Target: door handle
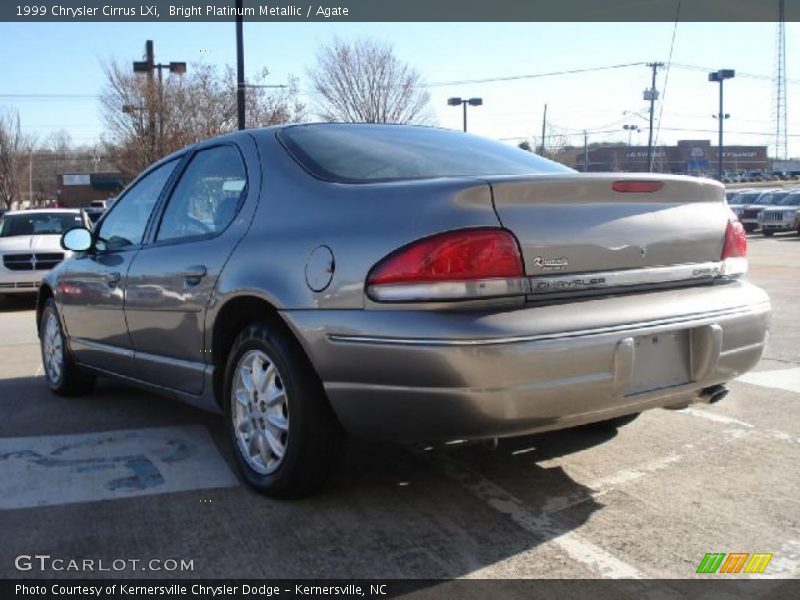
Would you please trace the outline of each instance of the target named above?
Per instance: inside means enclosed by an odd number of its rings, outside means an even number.
[[[185,279],[190,280],[199,280],[207,274],[207,268],[203,265],[197,265],[186,268],[181,274]]]
[[[110,287],[114,287],[121,279],[121,272],[110,272],[105,274],[104,273],[104,278]]]

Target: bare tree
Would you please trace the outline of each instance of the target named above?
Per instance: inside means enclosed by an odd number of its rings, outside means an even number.
[[[117,168],[126,175],[131,176],[162,157],[188,144],[237,129],[235,72],[229,66],[222,70],[204,63],[191,64],[186,75],[170,75],[164,78],[162,87],[157,83],[129,71],[127,67],[116,63],[106,65],[106,87],[101,96],[102,111],[108,133],[104,146],[105,153],[114,158]],[[297,81],[293,78],[280,90],[257,87],[265,82],[269,71],[265,70],[246,83],[247,126],[256,127],[305,120],[305,105],[299,100]]]
[[[18,202],[21,198],[22,177],[28,177],[29,159],[34,141],[32,137],[23,133],[21,127],[18,112],[9,110],[0,113],[0,207],[9,208],[13,202]]]
[[[421,87],[422,79],[419,72],[396,57],[391,46],[371,39],[364,39],[349,43],[336,39],[329,45],[323,46],[317,51],[316,64],[309,72],[313,90],[317,97],[318,111],[321,117],[330,121],[382,123],[429,123],[433,121],[429,108],[429,93]]]

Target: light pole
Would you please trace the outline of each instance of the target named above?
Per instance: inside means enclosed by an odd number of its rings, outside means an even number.
[[[721,181],[723,177],[723,126],[724,120],[730,116],[723,112],[723,84],[724,80],[734,78],[736,72],[731,69],[722,69],[715,72],[709,73],[708,78],[710,82],[719,82],[719,111],[717,115],[719,123],[718,156],[718,179]]]
[[[451,97],[447,102],[449,106],[456,106],[463,105],[463,131],[467,132],[467,105],[474,106],[481,106],[483,102],[482,98],[475,97],[468,99],[463,99],[459,97]]]
[[[167,68],[170,73],[181,75],[186,73],[187,67],[186,62],[155,63],[154,45],[152,40],[147,40],[145,48],[146,61],[133,61],[133,71],[136,73],[143,73],[147,75],[149,84],[149,91],[151,96],[149,104],[151,107],[149,110],[149,133],[150,141],[151,159],[154,158],[155,150],[155,115],[152,109],[152,91],[154,71],[158,69],[159,103],[159,149],[162,154],[164,149],[161,147],[163,143],[163,78],[162,71]]]
[[[236,44],[237,66],[237,121],[239,130],[244,130],[246,126],[246,116],[245,112],[246,108],[245,93],[244,60],[243,37],[243,12],[242,8],[243,4],[243,0],[237,0],[236,5]]]
[[[627,125],[627,124],[623,126],[623,129],[628,131],[628,146],[632,145],[631,144],[631,134],[635,131],[638,133],[640,129],[638,125]]]

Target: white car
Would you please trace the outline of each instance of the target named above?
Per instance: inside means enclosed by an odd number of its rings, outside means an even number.
[[[87,227],[90,223],[81,209],[35,209],[37,210],[7,211],[0,220],[0,296],[15,293],[36,293],[43,276],[71,253],[63,249],[60,244],[61,235],[69,229],[80,226]]]

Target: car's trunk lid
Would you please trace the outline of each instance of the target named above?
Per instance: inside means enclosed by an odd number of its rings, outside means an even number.
[[[516,235],[520,243],[526,271],[536,291],[535,282],[554,282],[554,287],[541,284],[539,292],[574,292],[619,286],[644,285],[650,286],[712,277],[719,274],[712,269],[719,264],[729,211],[724,202],[724,188],[716,182],[685,177],[641,174],[588,174],[563,176],[497,177],[489,180],[495,209],[502,224]],[[614,183],[621,181],[655,181],[663,184],[656,192],[620,192],[613,189]]]

